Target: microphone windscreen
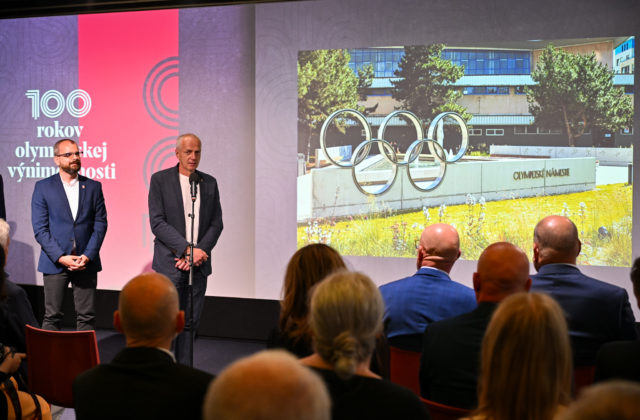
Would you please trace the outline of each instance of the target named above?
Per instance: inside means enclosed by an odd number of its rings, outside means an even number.
[[[198,183],[199,181],[199,177],[197,173],[196,172],[192,172],[189,177],[189,182],[192,183]]]

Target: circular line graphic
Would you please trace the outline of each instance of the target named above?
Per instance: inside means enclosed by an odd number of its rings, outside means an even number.
[[[163,98],[163,91],[167,80],[174,77],[179,77],[179,58],[174,56],[166,58],[158,63],[150,70],[145,79],[143,86],[143,100],[147,111],[151,118],[163,127],[171,129],[178,129],[179,114],[177,109],[172,109],[166,105],[166,101]]]
[[[172,137],[166,137],[160,140],[153,145],[145,157],[143,167],[143,177],[147,190],[149,187],[152,174],[160,170],[164,169],[164,164],[168,158],[175,155],[175,137],[171,136]]]

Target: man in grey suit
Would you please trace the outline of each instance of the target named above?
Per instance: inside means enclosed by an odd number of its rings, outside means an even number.
[[[207,285],[207,278],[212,272],[210,256],[223,228],[221,207],[217,183],[214,177],[196,170],[199,164],[201,155],[201,140],[194,134],[189,133],[178,136],[175,150],[178,161],[177,166],[152,174],[148,199],[151,230],[155,236],[152,269],[165,275],[175,284],[180,298],[180,307],[189,315],[189,265],[193,260],[193,330],[197,331]],[[187,319],[184,331],[175,339],[174,350],[178,362],[188,364],[190,360],[191,346],[190,332],[192,327]],[[193,256],[190,255],[192,194],[190,186],[190,179],[194,175],[198,185],[195,201],[193,218],[194,225]]]
[[[114,314],[114,327],[126,336],[126,348],[119,352],[110,363],[103,363],[81,374],[74,380],[73,389],[75,415],[78,420],[125,419],[202,419],[202,403],[208,386],[213,378],[211,374],[176,363],[169,349],[173,338],[180,332],[185,323],[184,312],[178,309],[178,297],[175,287],[169,279],[159,273],[147,273],[135,277],[126,284],[120,293],[118,309]]]

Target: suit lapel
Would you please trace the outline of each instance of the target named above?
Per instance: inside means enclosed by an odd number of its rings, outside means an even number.
[[[64,207],[68,216],[69,220],[73,220],[73,217],[68,198],[67,197],[66,192],[63,185],[62,180],[59,174],[56,174],[53,179],[54,189],[57,190],[55,196],[59,198],[64,201]]]
[[[172,173],[173,175],[169,179],[170,197],[178,197],[178,205],[180,212],[180,217],[182,229],[180,232],[182,236],[186,236],[186,224],[184,216],[185,211],[184,209],[184,205],[181,186],[180,181],[180,176],[178,168],[176,164],[175,169]]]
[[[78,175],[79,177],[79,195],[78,208],[76,216],[77,220],[82,211],[83,207],[84,200],[86,195],[86,181],[87,179]]]

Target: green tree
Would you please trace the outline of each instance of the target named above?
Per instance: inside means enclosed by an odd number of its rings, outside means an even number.
[[[298,150],[302,150],[306,147],[307,162],[314,148],[319,147],[319,132],[322,125],[331,113],[343,108],[356,109],[362,111],[363,107],[357,106],[362,91],[370,86],[373,74],[367,70],[359,72],[359,78],[349,66],[350,56],[347,50],[343,49],[329,50],[303,51],[299,53],[297,69],[298,73],[298,117],[299,139]],[[343,132],[347,124],[345,119],[336,119],[336,126]]]
[[[630,95],[624,95],[624,90],[613,85],[614,72],[598,61],[593,53],[589,55],[574,54],[549,45],[542,53],[534,71],[531,76],[536,84],[527,88],[527,100],[529,104],[529,111],[534,117],[536,126],[551,129],[561,129],[567,136],[569,146],[575,146],[576,139],[586,132],[612,131],[631,126],[633,117],[633,108]]]
[[[465,108],[455,102],[462,96],[461,89],[452,85],[464,75],[464,68],[440,57],[445,46],[441,44],[434,44],[424,46],[404,46],[404,55],[399,65],[399,69],[394,73],[398,80],[392,80],[393,87],[392,96],[401,103],[401,108],[413,112],[427,124],[439,113],[447,111],[458,112],[467,122],[471,117]]]

